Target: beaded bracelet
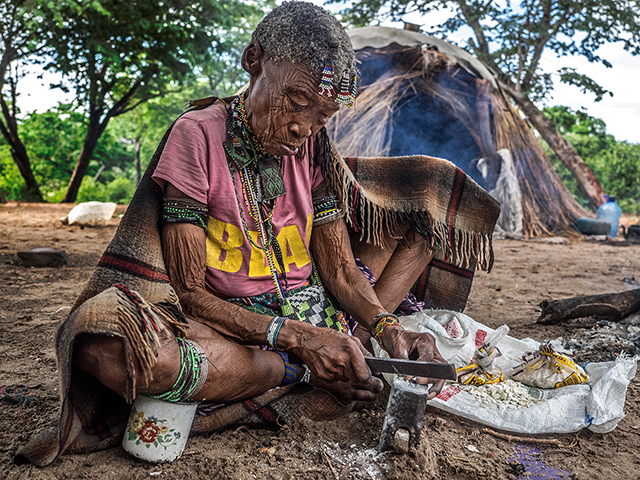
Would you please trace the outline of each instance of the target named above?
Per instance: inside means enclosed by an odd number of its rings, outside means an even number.
[[[294,383],[298,381],[298,376],[302,368],[307,366],[292,364],[289,360],[289,356],[288,352],[284,351],[276,351],[282,357],[285,367],[285,375],[283,380],[279,386],[285,386]]]
[[[400,326],[397,316],[386,312],[382,312],[376,316],[370,328],[370,333],[372,337],[376,340],[382,349],[386,351],[382,339],[382,334],[384,330],[387,326],[394,325]]]
[[[164,198],[162,203],[161,216],[162,223],[190,223],[200,227],[206,232],[207,230],[207,221],[208,209],[204,206],[198,206],[190,205],[188,201],[171,200]]]
[[[321,225],[338,219],[344,217],[343,211],[340,207],[340,203],[335,195],[330,195],[319,199],[313,198],[313,205],[314,211],[313,224],[314,226]]]
[[[283,323],[286,319],[286,317],[274,317],[269,324],[266,334],[266,341],[267,345],[273,348],[277,348],[277,339],[278,335]]]

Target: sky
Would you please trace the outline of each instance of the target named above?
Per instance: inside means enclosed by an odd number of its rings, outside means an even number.
[[[561,84],[556,76],[552,95],[543,106],[565,105],[575,110],[584,109],[589,115],[603,119],[607,126],[607,132],[613,135],[619,141],[625,140],[634,143],[640,143],[640,96],[638,92],[638,80],[640,76],[640,57],[634,57],[628,53],[618,44],[608,44],[597,52],[612,63],[613,68],[607,68],[600,64],[589,63],[585,58],[576,56],[565,56],[558,59],[554,53],[544,53],[541,62],[542,71],[553,72],[562,67],[573,67],[579,72],[587,75],[613,93],[613,98],[607,95],[601,102],[595,102],[595,96],[590,93],[582,94],[578,88]],[[57,105],[58,101],[69,101],[73,95],[64,93],[59,90],[49,90],[48,85],[59,81],[58,76],[44,72],[41,79],[35,74],[25,77],[19,82],[20,107],[23,112],[28,113],[35,111],[42,112]],[[428,18],[412,14],[403,19],[426,27],[440,23],[444,14],[430,14]],[[451,37],[454,41],[463,43],[470,35],[468,30],[457,33]],[[346,7],[342,5],[328,5],[329,10],[336,12]],[[384,22],[383,25],[402,28],[402,22]],[[310,0],[321,6],[325,0]]]

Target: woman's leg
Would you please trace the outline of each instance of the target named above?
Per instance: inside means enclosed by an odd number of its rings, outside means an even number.
[[[251,398],[279,385],[283,381],[285,369],[282,357],[274,352],[250,348],[228,341],[209,327],[189,320],[190,326],[187,337],[200,345],[207,356],[208,366],[207,381],[193,400],[217,403],[226,403]],[[74,349],[74,361],[78,367],[95,377],[106,386],[120,395],[126,397],[127,370],[122,338],[100,335],[85,335],[80,337]],[[181,367],[181,358],[179,346],[172,334],[162,339],[156,363],[152,369],[153,379],[147,386],[142,380],[144,376],[141,367],[135,362],[136,394],[161,394],[171,389],[178,377]]]
[[[420,235],[407,228],[404,234],[404,239],[399,241],[387,235],[384,240],[385,248],[379,247],[361,242],[356,238],[352,238],[352,248],[354,255],[364,262],[377,280],[374,290],[384,308],[389,312],[394,312],[431,260],[433,256],[433,251],[429,249],[426,240]]]

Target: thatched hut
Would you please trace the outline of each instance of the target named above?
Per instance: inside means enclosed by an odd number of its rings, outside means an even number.
[[[512,178],[517,178],[516,195],[506,194],[513,200],[501,199],[503,209],[509,209],[514,198],[521,213],[524,233],[531,236],[569,233],[576,218],[585,214],[556,174],[533,132],[500,90],[494,77],[484,65],[465,51],[442,40],[415,32],[384,27],[366,27],[349,31],[362,74],[361,88],[354,109],[343,109],[335,115],[327,128],[344,156],[393,156],[423,154],[449,159],[489,191],[508,189],[508,169],[513,168]],[[504,161],[510,157],[513,161],[512,168]]]

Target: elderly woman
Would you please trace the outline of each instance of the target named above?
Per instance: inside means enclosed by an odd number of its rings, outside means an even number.
[[[186,113],[175,123],[152,178],[164,188],[162,246],[168,273],[189,323],[185,339],[171,335],[162,341],[150,384],[139,384],[136,393],[171,400],[227,403],[252,397],[273,388],[303,379],[305,368],[292,362],[293,353],[310,369],[310,383],[330,389],[342,400],[373,400],[383,384],[370,372],[364,358],[370,334],[392,357],[442,361],[432,336],[403,330],[393,313],[432,257],[425,238],[412,232],[410,224],[383,238],[383,248],[351,239],[335,195],[326,186],[317,157],[328,147],[324,125],[342,105],[353,106],[358,75],[350,40],[338,21],[319,7],[303,2],[288,2],[274,9],[258,26],[242,57],[242,67],[251,75],[248,89],[237,97]],[[75,362],[109,388],[126,396],[126,358],[117,338],[96,335],[81,342]],[[354,255],[377,281],[373,287],[354,261]],[[320,316],[305,308],[311,303],[322,306]],[[431,389],[432,398],[441,390],[443,381],[436,381]],[[208,362],[187,359],[198,358],[201,351]],[[192,377],[180,374],[186,366]]]
[[[279,5],[259,25],[241,60],[251,79],[247,91],[231,99],[194,102],[197,106],[179,118],[162,141],[113,239],[56,336],[61,398],[60,418],[17,452],[16,461],[47,465],[67,450],[89,451],[120,443],[130,404],[139,394],[174,402],[207,402],[215,405],[199,408],[214,430],[244,418],[215,412],[238,410],[219,406],[265,394],[260,402],[243,402],[240,409],[289,392],[275,387],[305,381],[330,391],[343,402],[374,400],[382,385],[364,362],[373,341],[394,357],[442,362],[433,337],[402,329],[393,313],[400,305],[419,308],[408,293],[414,283],[424,290],[433,277],[444,278],[441,298],[456,296],[455,283],[433,272],[439,262],[442,271],[461,273],[469,286],[475,264],[487,270],[492,264],[491,233],[499,212],[498,204],[453,164],[429,157],[342,160],[323,127],[335,112],[354,104],[358,74],[349,38],[338,22],[321,8],[300,1]],[[431,397],[442,389],[442,381],[425,378],[422,383],[432,383]]]

